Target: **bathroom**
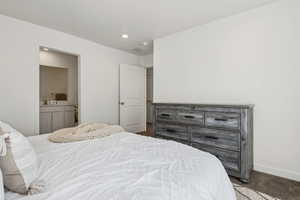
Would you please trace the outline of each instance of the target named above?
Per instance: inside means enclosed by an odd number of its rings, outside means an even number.
[[[50,133],[62,128],[75,127],[78,123],[78,56],[54,50],[45,47],[41,47],[40,50],[40,116],[40,134]]]

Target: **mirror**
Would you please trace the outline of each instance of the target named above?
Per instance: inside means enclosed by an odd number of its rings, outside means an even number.
[[[53,104],[50,102],[60,102],[67,101],[68,99],[68,69],[66,68],[58,67],[54,67],[44,66],[40,65],[40,101],[44,104]]]

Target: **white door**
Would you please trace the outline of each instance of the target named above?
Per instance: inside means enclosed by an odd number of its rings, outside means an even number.
[[[146,69],[142,67],[132,65],[122,64],[120,66],[120,124],[126,131],[135,133],[142,132],[146,130]]]

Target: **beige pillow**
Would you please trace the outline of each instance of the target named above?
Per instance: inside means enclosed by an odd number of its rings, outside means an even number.
[[[20,133],[9,125],[5,123],[0,121],[0,167],[2,171],[3,176],[3,180],[5,187],[11,191],[16,192],[22,194],[29,194],[30,185],[36,180],[37,176],[37,166],[38,168],[37,158],[36,154],[32,146],[26,137],[25,137]]]

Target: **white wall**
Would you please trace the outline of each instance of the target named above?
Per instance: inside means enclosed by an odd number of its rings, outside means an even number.
[[[53,50],[47,51],[45,51],[41,50],[39,54],[40,58],[40,65],[50,66],[61,67],[73,67],[78,65],[77,60],[78,60],[76,55],[72,55],[56,51],[51,51]]]
[[[40,51],[40,65],[57,67],[66,68],[68,69],[68,103],[70,104],[74,104],[74,105],[78,103],[78,57],[74,55],[67,54],[55,51]]]
[[[145,67],[150,68],[148,67],[153,67],[153,54],[149,54],[149,55],[140,56],[139,60],[139,64]]]
[[[64,52],[80,55],[79,70],[81,74],[79,78],[80,100],[81,107],[80,109],[82,121],[100,121],[112,123],[118,123],[118,67],[120,63],[135,64],[140,62],[138,57],[121,51],[110,48],[82,39],[60,32],[4,16],[0,15],[1,32],[0,35],[0,97],[1,101],[0,106],[0,120],[7,121],[26,135],[31,135],[38,133],[39,115],[39,46],[46,46]]]
[[[205,103],[236,104],[246,104],[251,103],[255,104],[254,127],[254,155],[255,169],[261,171],[298,180],[300,181],[300,61],[300,0],[282,0],[267,6],[217,21],[163,38],[154,41],[154,102],[182,102]]]

